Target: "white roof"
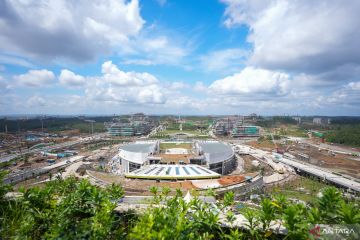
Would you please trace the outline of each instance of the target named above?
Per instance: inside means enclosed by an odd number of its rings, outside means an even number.
[[[200,179],[219,178],[220,174],[214,172],[201,166],[192,164],[188,165],[170,165],[154,164],[145,166],[140,169],[136,170],[125,175],[126,177],[131,178],[156,179]]]

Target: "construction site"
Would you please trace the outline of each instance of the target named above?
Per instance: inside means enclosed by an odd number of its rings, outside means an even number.
[[[237,199],[249,198],[253,194],[260,194],[282,187],[277,190],[304,200],[310,199],[309,195],[302,197],[301,192],[303,187],[309,191],[316,186],[318,192],[324,184],[334,184],[339,187],[357,192],[360,168],[359,149],[326,143],[321,135],[310,131],[307,137],[286,136],[287,132],[280,129],[264,129],[250,124],[253,118],[245,119],[240,122],[238,117],[224,119],[223,123],[232,121],[231,130],[227,130],[229,136],[213,135],[215,130],[222,120],[215,121],[214,125],[208,125],[207,132],[202,128],[203,120],[198,123],[194,121],[188,127],[184,119],[166,120],[166,125],[155,126],[143,136],[116,136],[108,133],[92,134],[73,133],[44,136],[36,133],[28,133],[20,135],[12,134],[3,139],[2,151],[3,157],[2,168],[10,172],[4,181],[14,184],[15,188],[41,185],[55,178],[66,178],[73,175],[78,178],[86,178],[93,184],[104,187],[113,183],[120,183],[128,195],[135,196],[149,196],[151,187],[169,187],[172,195],[179,189],[184,193],[188,191],[201,195],[210,188],[220,197],[227,191],[235,191]],[[144,115],[139,114],[129,118],[135,121],[144,121]],[[299,189],[286,192],[285,187],[294,185]],[[164,132],[170,138],[153,138]],[[315,182],[309,176],[316,178]],[[313,170],[318,173],[312,175]],[[309,184],[304,187],[302,183]]]

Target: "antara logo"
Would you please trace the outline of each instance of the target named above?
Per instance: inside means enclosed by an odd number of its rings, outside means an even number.
[[[315,237],[313,238],[317,238],[321,236],[320,226],[318,225],[313,228],[309,230],[309,233]]]

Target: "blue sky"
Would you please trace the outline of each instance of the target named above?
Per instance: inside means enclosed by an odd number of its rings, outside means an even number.
[[[317,1],[255,0],[201,0],[193,1],[171,0],[114,0],[80,1],[60,0],[38,1],[0,0],[0,114],[123,114],[141,111],[150,114],[248,114],[253,112],[264,115],[281,114],[320,115],[360,115],[360,109],[360,29],[360,1],[321,0]]]

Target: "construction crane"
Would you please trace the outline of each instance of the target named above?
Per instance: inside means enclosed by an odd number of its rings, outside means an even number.
[[[85,120],[83,121],[87,122],[91,124],[91,134],[95,133],[94,132],[94,128],[93,124],[97,121],[93,120]],[[90,130],[89,131],[90,133]]]

